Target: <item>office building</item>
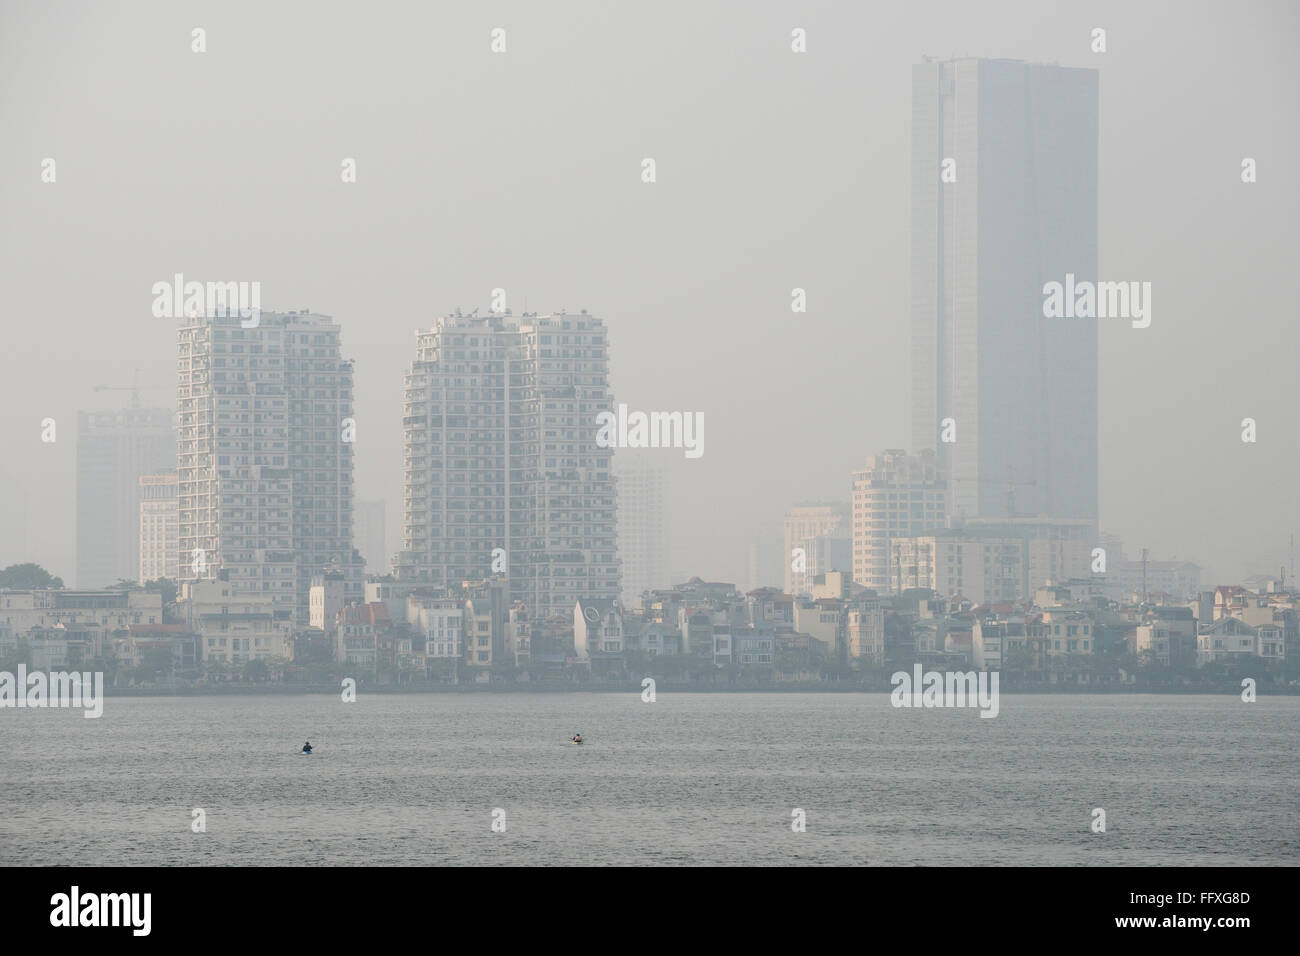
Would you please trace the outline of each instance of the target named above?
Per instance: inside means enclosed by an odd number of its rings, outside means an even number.
[[[949,478],[954,515],[1008,517],[1009,485],[1019,514],[1098,520],[1098,334],[1096,318],[1045,318],[1043,288],[1048,282],[1097,281],[1098,216],[1098,71],[1013,61],[965,58],[914,65],[912,80],[911,225],[912,418],[914,450],[935,449]]]

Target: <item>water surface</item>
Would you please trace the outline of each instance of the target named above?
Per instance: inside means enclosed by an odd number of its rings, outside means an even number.
[[[999,716],[981,720],[976,709],[893,709],[886,694],[662,694],[651,704],[629,694],[365,694],[351,705],[332,695],[108,699],[98,721],[64,710],[0,710],[0,863],[97,865],[750,864],[913,864],[1230,865],[1300,863],[1300,697],[1264,697],[1248,705],[1234,696],[1002,695]],[[1092,809],[1106,809],[1107,833],[1091,833]],[[192,809],[205,809],[207,832],[191,832]],[[791,832],[792,809],[806,811],[807,832]],[[505,810],[506,833],[492,832],[493,809]],[[317,750],[309,759],[293,753],[308,738]],[[568,741],[576,730],[588,738],[581,748]]]

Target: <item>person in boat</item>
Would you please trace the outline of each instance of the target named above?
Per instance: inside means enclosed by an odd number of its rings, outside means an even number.
[[[303,746],[302,751],[309,754],[312,752],[312,746],[308,740]]]
[[[582,743],[582,735],[579,733],[572,738],[575,743]]]

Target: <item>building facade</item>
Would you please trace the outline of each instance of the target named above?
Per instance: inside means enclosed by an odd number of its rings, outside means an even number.
[[[854,472],[852,478],[852,567],[854,583],[883,593],[892,586],[893,576],[891,543],[894,539],[913,536],[928,530],[944,527],[947,521],[948,485],[937,455],[931,450],[912,456],[901,450],[890,450],[868,458],[864,469]]]
[[[365,562],[366,573],[376,575],[387,575],[391,570],[391,558],[387,551],[386,518],[386,504],[384,500],[358,500],[356,504],[355,542]]]
[[[963,596],[978,605],[1009,602],[1025,599],[1025,545],[1021,538],[976,534],[956,529],[949,529],[928,534],[895,539],[892,544],[894,572],[890,587],[897,593],[916,588],[931,590],[943,597]]]
[[[201,659],[205,662],[219,662],[229,665],[244,664],[256,659],[286,661],[293,660],[293,625],[284,613],[278,612],[273,594],[247,592],[235,587],[230,580],[219,577],[215,579],[181,581],[180,606],[189,632],[199,635]]]
[[[108,587],[120,580],[135,581],[140,572],[141,477],[174,469],[178,456],[172,412],[167,409],[134,407],[114,412],[79,412],[77,438],[76,536],[76,579],[78,588]]]
[[[669,584],[670,536],[669,527],[668,482],[665,470],[644,454],[624,452],[614,458],[618,485],[618,551],[621,562],[622,595],[624,604],[630,606],[645,591]]]
[[[851,511],[849,505],[838,503],[794,506],[786,515],[784,521],[784,541],[785,593],[794,595],[811,593],[813,578],[831,571],[851,571]]]
[[[597,413],[610,410],[607,334],[602,320],[586,315],[449,316],[439,319],[431,330],[417,333],[417,355],[405,380],[405,487],[404,547],[398,558],[398,577],[444,587],[503,572],[509,581],[511,599],[523,602],[535,621],[570,614],[578,598],[615,599],[621,593],[616,533],[616,486],[612,468],[613,449],[596,444]]]
[[[300,627],[308,624],[311,577],[329,568],[344,574],[347,601],[361,601],[362,561],[353,548],[353,368],[340,354],[340,328],[329,317],[301,312],[284,314],[263,312],[256,327],[244,328],[238,316],[194,318],[178,329],[178,431],[180,578],[199,581],[223,570],[234,592],[273,596],[275,605]]]
[[[142,584],[164,577],[176,580],[179,575],[179,506],[177,493],[178,479],[175,472],[141,476],[138,481],[140,490],[138,582]]]
[[[1012,484],[1019,513],[1098,519],[1097,319],[1044,317],[1044,285],[1074,275],[1076,282],[1097,281],[1098,209],[1098,71],[1015,61],[966,58],[915,64],[912,76],[911,211],[912,447],[936,450],[949,476],[953,514],[1008,517],[1007,484]]]

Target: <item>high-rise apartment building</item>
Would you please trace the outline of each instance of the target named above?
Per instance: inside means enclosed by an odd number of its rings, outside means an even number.
[[[923,531],[943,527],[947,520],[948,494],[947,476],[933,450],[910,456],[902,450],[890,450],[867,458],[865,469],[852,473],[852,567],[854,583],[885,593],[891,589],[891,540],[917,535]]]
[[[615,470],[618,482],[618,547],[621,563],[624,606],[631,607],[645,591],[670,586],[669,555],[669,520],[667,479],[665,471],[643,454],[622,451],[615,459]]]
[[[140,530],[141,476],[175,468],[177,451],[172,411],[166,409],[133,407],[113,412],[79,412],[77,439],[77,539],[76,572],[78,588],[101,588],[114,584],[118,580],[136,580],[140,569],[139,541]]]
[[[1007,517],[1011,501],[1019,514],[1098,519],[1097,319],[1044,317],[1045,283],[1097,280],[1098,178],[1098,71],[1004,60],[960,59],[914,65],[912,80],[911,222],[911,310],[913,373],[913,450],[934,448],[949,475],[954,515]]]
[[[787,594],[811,594],[813,578],[831,571],[851,571],[851,520],[850,507],[844,503],[797,505],[785,516],[783,560],[785,570],[784,589]]]
[[[610,410],[607,331],[601,319],[586,314],[447,316],[417,335],[417,355],[406,378],[404,548],[398,559],[398,576],[446,587],[503,573],[509,578],[511,600],[523,601],[537,623],[555,615],[570,616],[578,598],[618,598],[620,593],[616,532],[616,489],[611,464],[614,449],[596,444],[597,413]]]
[[[194,318],[178,329],[180,578],[211,579],[220,569],[231,593],[271,594],[276,612],[300,627],[308,626],[311,578],[329,569],[344,574],[347,601],[362,600],[361,559],[353,550],[353,363],[341,357],[339,326],[329,317],[305,313],[261,313],[257,326],[246,328],[239,316]]]
[[[174,472],[141,476],[138,481],[140,489],[139,538],[139,570],[137,579],[141,584],[164,577],[177,581],[179,573],[179,506],[177,493],[178,475]]]

